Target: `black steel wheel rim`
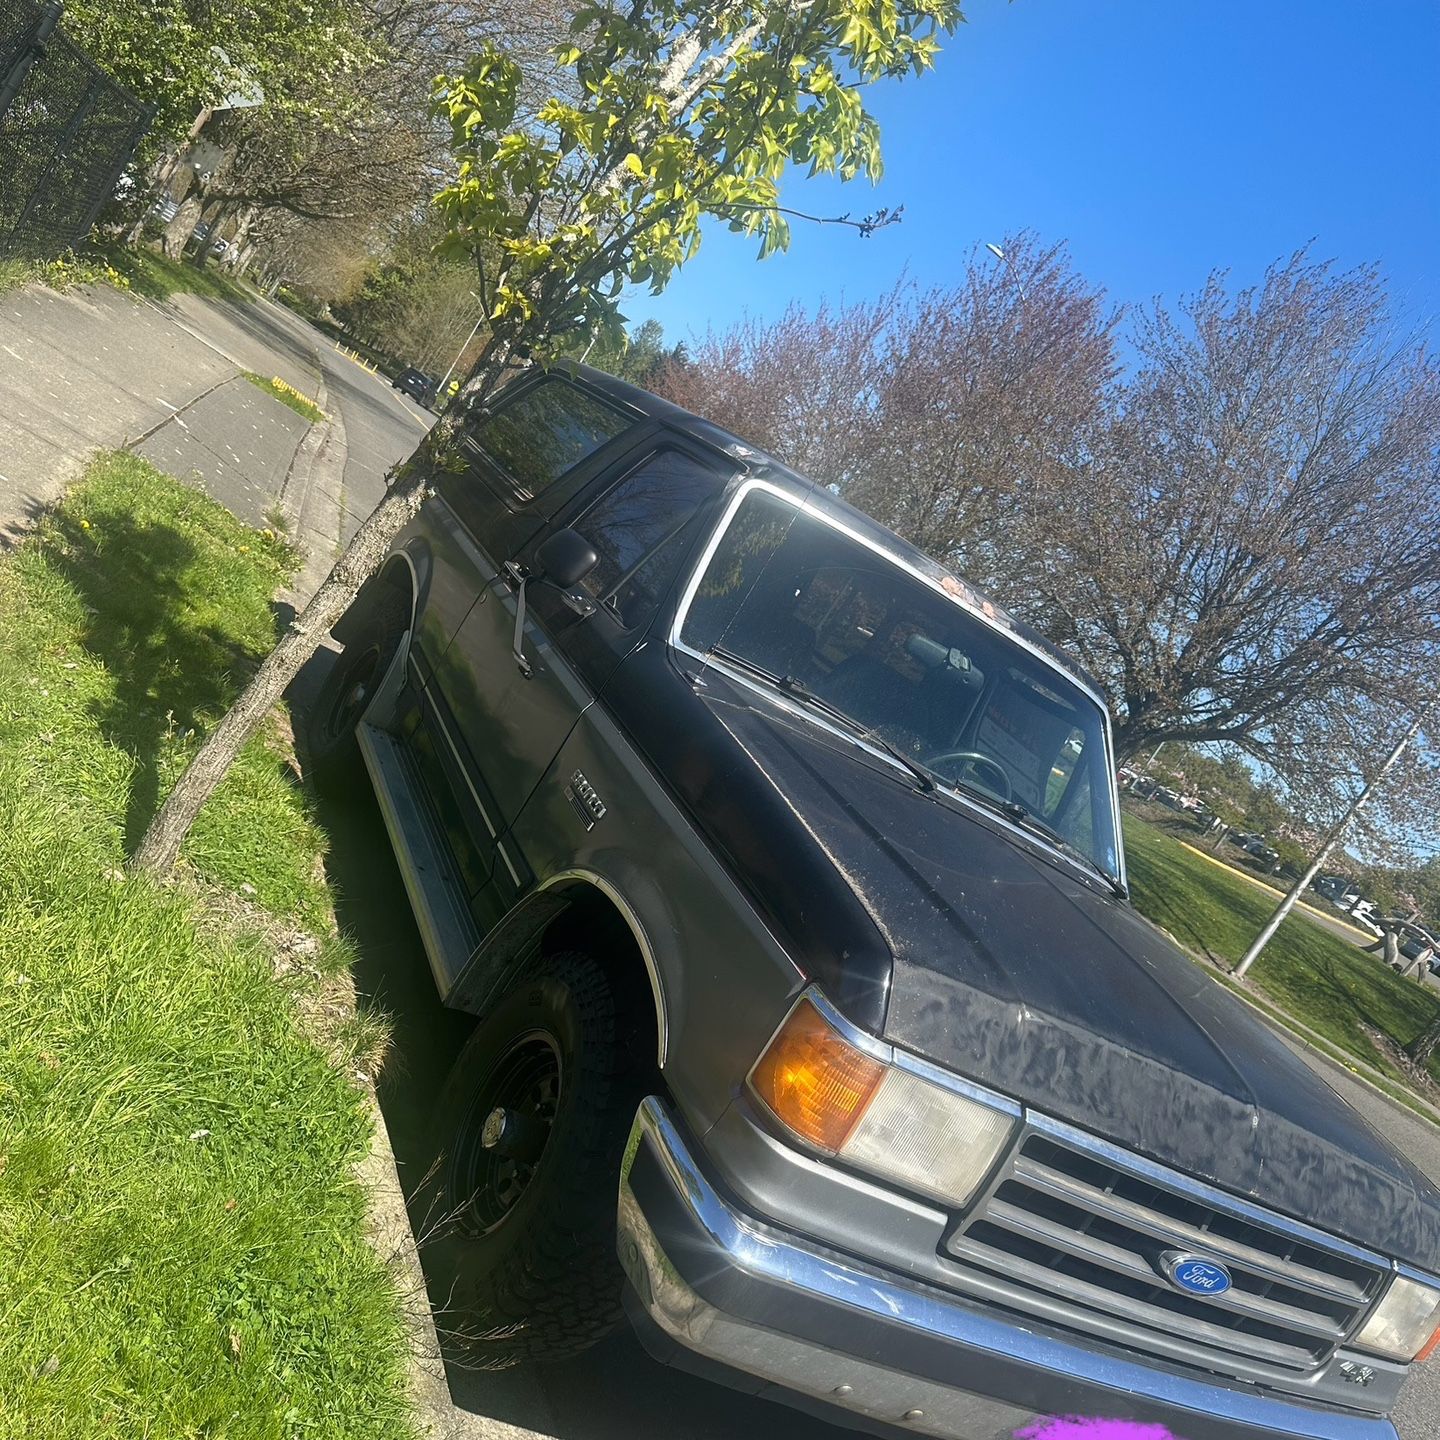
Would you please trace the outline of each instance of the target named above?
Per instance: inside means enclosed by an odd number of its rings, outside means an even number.
[[[342,667],[340,679],[333,701],[325,718],[326,732],[333,737],[341,737],[354,731],[370,699],[379,668],[380,652],[379,646],[373,644],[352,660],[345,654],[337,663]]]
[[[560,1103],[563,1075],[558,1043],[547,1032],[536,1030],[517,1038],[494,1059],[473,1091],[452,1148],[450,1193],[458,1207],[454,1217],[457,1225],[468,1234],[480,1236],[496,1229],[512,1212],[538,1172]]]

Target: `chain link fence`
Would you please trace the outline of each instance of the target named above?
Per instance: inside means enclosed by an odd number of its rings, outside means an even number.
[[[91,60],[60,28],[61,0],[9,0],[7,18],[0,18],[0,256],[49,257],[75,246],[87,236],[104,204],[111,198],[154,114]]]

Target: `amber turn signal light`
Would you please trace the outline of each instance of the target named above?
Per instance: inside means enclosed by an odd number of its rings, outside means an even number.
[[[808,999],[800,1000],[755,1067],[750,1081],[757,1095],[789,1129],[813,1145],[832,1152],[840,1150],[877,1093],[887,1068],[840,1037]]]

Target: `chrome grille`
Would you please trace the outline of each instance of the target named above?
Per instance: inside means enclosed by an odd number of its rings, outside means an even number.
[[[998,1277],[1030,1313],[1071,1315],[1078,1328],[1086,1314],[1103,1316],[1106,1329],[1133,1348],[1174,1355],[1177,1343],[1207,1367],[1240,1374],[1257,1366],[1292,1371],[1314,1370],[1362,1323],[1389,1271],[1338,1240],[1332,1250],[1316,1232],[1295,1233],[1283,1220],[1266,1225],[1262,1214],[1238,1202],[1233,1210],[1210,1200],[1208,1192],[1169,1185],[1153,1167],[1128,1168],[1113,1158],[1032,1130],[978,1204],[946,1242],[952,1258]],[[1192,1251],[1227,1266],[1233,1287],[1223,1295],[1196,1297],[1173,1289],[1157,1266],[1166,1250]]]

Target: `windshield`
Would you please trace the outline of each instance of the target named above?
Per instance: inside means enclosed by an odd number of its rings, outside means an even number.
[[[1078,685],[891,560],[777,494],[758,488],[746,493],[696,583],[678,631],[681,644],[704,656],[717,649],[806,690],[934,773],[942,782],[1020,807],[1114,878],[1120,873],[1102,710]]]

